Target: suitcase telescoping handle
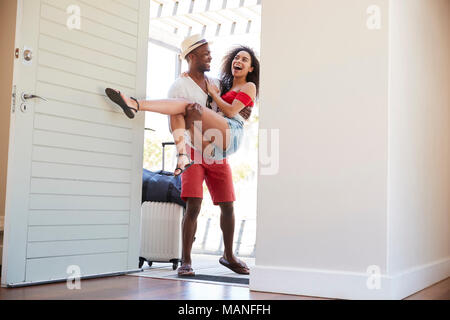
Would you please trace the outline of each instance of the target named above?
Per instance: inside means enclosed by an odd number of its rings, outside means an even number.
[[[164,171],[165,163],[165,147],[168,145],[175,145],[175,143],[173,142],[163,142],[162,145],[162,171]]]

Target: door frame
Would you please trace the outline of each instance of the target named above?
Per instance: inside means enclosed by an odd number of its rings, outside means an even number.
[[[14,168],[14,156],[15,127],[16,109],[18,100],[16,95],[13,92],[13,99],[10,114],[9,142],[8,149],[8,160],[6,185],[5,196],[4,236],[3,241],[3,251],[1,283],[2,287],[8,286],[7,279],[7,271],[10,264],[15,268],[19,268],[19,267],[14,260],[19,260],[20,262],[22,255],[25,260],[25,248],[15,257],[10,257],[9,251],[10,243],[16,241],[10,237],[23,238],[23,232],[26,232],[27,226],[23,226],[20,228],[21,236],[17,230],[16,226],[18,218],[16,214],[9,213],[11,212],[10,206],[11,192],[12,179]],[[22,19],[22,12],[23,4],[22,0],[16,0],[17,6],[16,18],[15,41],[14,47],[17,48],[20,41],[20,27]],[[19,59],[14,59],[12,78],[12,87],[14,91],[17,77],[17,66]],[[25,263],[23,263],[23,273],[25,276]],[[12,226],[14,226],[14,232],[11,231]]]

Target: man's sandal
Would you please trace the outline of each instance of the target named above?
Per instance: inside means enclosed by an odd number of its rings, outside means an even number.
[[[175,169],[174,174],[174,176],[178,176],[182,174],[184,172],[194,164],[194,161],[191,162],[182,169],[183,168],[178,167]],[[181,153],[177,155],[178,159],[180,156],[186,156],[189,160],[189,156],[186,154]],[[180,173],[176,174],[175,173],[178,171],[180,171]]]
[[[195,273],[192,268],[191,265],[187,264],[185,264],[178,268],[177,273],[179,277],[190,276],[195,276]]]
[[[128,106],[121,95],[120,91],[117,91],[113,89],[109,88],[108,88],[104,90],[106,94],[110,99],[121,107],[126,115],[131,119],[135,118],[135,113],[139,112],[140,106],[138,100],[132,97],[129,98],[133,100],[137,103],[137,109],[132,107]]]
[[[231,263],[227,261],[224,257],[222,257],[219,259],[219,263],[236,273],[239,274],[248,275],[250,274],[250,270],[246,264],[242,261],[238,259],[238,263]]]

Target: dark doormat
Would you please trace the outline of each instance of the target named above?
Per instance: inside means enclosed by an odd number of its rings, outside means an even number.
[[[172,278],[188,280],[188,279],[197,280],[209,281],[213,282],[232,283],[240,284],[249,285],[249,279],[247,278],[236,278],[223,276],[205,275],[200,274],[196,274],[195,276],[190,277],[184,276],[186,277],[179,277],[178,275],[170,276],[166,277],[168,278]]]

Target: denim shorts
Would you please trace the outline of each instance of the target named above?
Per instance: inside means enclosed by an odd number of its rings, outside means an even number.
[[[228,147],[225,151],[220,147],[214,144],[214,149],[210,158],[216,160],[221,160],[235,153],[239,148],[242,142],[244,133],[244,119],[239,114],[232,118],[225,117],[227,120],[230,130],[230,142]]]

